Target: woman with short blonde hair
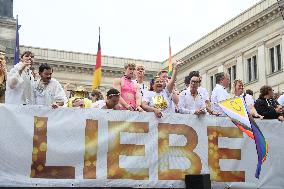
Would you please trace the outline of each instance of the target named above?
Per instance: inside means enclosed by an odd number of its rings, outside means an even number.
[[[242,81],[240,80],[235,80],[233,83],[232,89],[232,93],[233,97],[239,97],[243,96],[243,97],[248,108],[248,112],[254,117],[260,118],[263,119],[263,116],[259,115],[256,110],[254,106],[254,100],[252,96],[244,92],[244,86]]]

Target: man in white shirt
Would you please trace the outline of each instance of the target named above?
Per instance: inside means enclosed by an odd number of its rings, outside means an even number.
[[[134,80],[139,86],[140,87],[141,97],[143,98],[144,95],[149,91],[149,87],[144,83],[145,75],[145,67],[142,65],[138,64],[137,63],[135,72],[136,78],[136,80]]]
[[[284,94],[283,94],[278,98],[277,102],[278,100],[278,103],[284,107]]]
[[[67,104],[67,99],[63,88],[60,84],[56,79],[51,78],[52,76],[53,71],[51,67],[46,63],[40,65],[39,70],[39,74],[41,78],[41,79],[36,82],[35,91],[35,104],[40,105],[51,106],[54,108],[58,108],[56,107],[63,106],[66,102]]]
[[[188,87],[190,83],[190,78],[194,76],[199,77],[199,86],[197,90],[198,90],[198,92],[202,98],[205,102],[206,106],[206,111],[209,113],[213,115],[218,115],[218,113],[212,110],[210,99],[209,100],[209,95],[207,89],[201,86],[202,76],[200,76],[199,71],[191,71],[188,76],[186,76],[184,81],[186,86]]]
[[[230,96],[226,89],[229,85],[230,84],[230,80],[229,75],[224,73],[225,72],[221,72],[221,73],[216,74],[216,83],[217,83],[215,87],[212,92],[211,99],[211,100],[213,111],[218,112],[220,115],[225,116],[224,112],[222,110],[219,106],[218,103],[222,101],[230,98]]]
[[[197,115],[206,114],[206,108],[205,99],[203,98],[202,97],[198,91],[200,81],[199,77],[190,75],[188,79],[190,80],[190,84],[188,88],[186,90],[182,91],[179,97],[179,113],[186,114],[193,114]]]
[[[6,92],[5,94],[6,100],[5,102],[9,104],[34,104],[34,86],[35,84],[33,75],[31,70],[30,70],[33,64],[34,60],[34,55],[33,53],[29,51],[25,51],[21,56],[21,58],[20,62],[15,65],[14,66],[10,71],[7,76],[6,88]]]

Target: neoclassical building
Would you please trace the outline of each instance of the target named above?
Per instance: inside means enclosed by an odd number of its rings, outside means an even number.
[[[173,56],[173,60],[181,60],[186,61],[178,73],[178,84],[179,88],[183,88],[184,77],[192,70],[199,70],[202,75],[202,84],[211,92],[215,85],[215,74],[219,72],[225,72],[230,74],[231,80],[240,79],[245,82],[245,88],[254,90],[256,98],[258,96],[260,87],[264,85],[271,85],[276,92],[284,93],[284,75],[283,71],[284,39],[284,18],[281,12],[283,9],[284,1],[270,0],[263,0],[245,11],[213,31],[182,50]],[[168,61],[163,61],[163,67],[166,67]]]
[[[183,79],[191,70],[199,70],[203,78],[202,83],[210,93],[216,84],[215,74],[219,72],[225,72],[230,74],[231,80],[240,79],[244,81],[245,87],[253,90],[257,96],[262,85],[271,85],[276,92],[284,92],[283,53],[284,55],[284,21],[281,12],[284,8],[284,0],[263,0],[258,3],[195,42],[172,56],[173,61],[182,59],[184,63],[178,73],[177,88],[184,89]],[[72,52],[50,49],[21,46],[21,51],[30,50],[35,53],[36,60],[36,64],[45,62],[51,64],[54,69],[54,77],[58,79],[62,84],[70,83],[69,89],[73,89],[80,84],[91,90],[92,70],[95,64],[96,55],[77,52]],[[108,56],[103,56],[102,61],[103,78],[101,88],[104,91],[111,87],[114,78],[123,76],[123,66],[125,62],[134,62],[138,64],[143,64],[146,68],[146,76],[148,81],[152,77],[161,69],[167,69],[168,64],[168,60],[161,62],[123,58]],[[4,18],[0,16],[0,47],[5,50],[11,67],[13,55],[13,44],[15,40],[15,21],[9,13]],[[13,6],[7,5],[8,8]]]
[[[64,85],[68,83],[70,84],[68,88],[71,90],[74,89],[78,86],[83,86],[89,91],[91,91],[91,87],[93,74],[93,69],[96,62],[96,55],[77,52],[72,52],[53,49],[48,49],[31,47],[21,46],[20,51],[22,52],[27,50],[32,51],[35,55],[35,61],[36,67],[41,63],[47,63],[51,65],[54,71],[54,77],[60,81]],[[138,64],[144,65],[146,70],[145,79],[149,82],[154,76],[161,67],[163,63],[153,61],[134,59],[125,58],[108,56],[102,56],[102,82],[100,88],[101,92],[106,92],[106,90],[112,87],[113,81],[114,78],[118,78],[123,76],[124,72],[124,64],[130,62]]]

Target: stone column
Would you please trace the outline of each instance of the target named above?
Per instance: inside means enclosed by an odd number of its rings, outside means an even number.
[[[242,53],[241,53],[237,55],[236,58],[236,79],[239,79],[243,81],[244,83],[244,72],[245,74],[244,70],[243,59]]]
[[[258,45],[257,50],[257,67],[258,71],[257,75],[259,86],[262,86],[267,84],[267,80],[266,77],[267,73],[266,73],[265,56],[265,49],[264,42],[262,42]]]

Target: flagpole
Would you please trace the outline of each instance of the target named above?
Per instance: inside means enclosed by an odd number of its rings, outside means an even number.
[[[169,56],[168,71],[168,76],[170,76],[171,78],[172,74],[172,69],[173,71],[172,64],[171,50],[171,46],[170,37],[169,35]]]
[[[16,37],[15,41],[14,54],[14,65],[16,65],[20,60],[20,56],[19,52],[20,54],[19,50],[20,52],[19,45],[19,30],[18,32],[19,28],[18,19],[18,14],[16,17]]]

